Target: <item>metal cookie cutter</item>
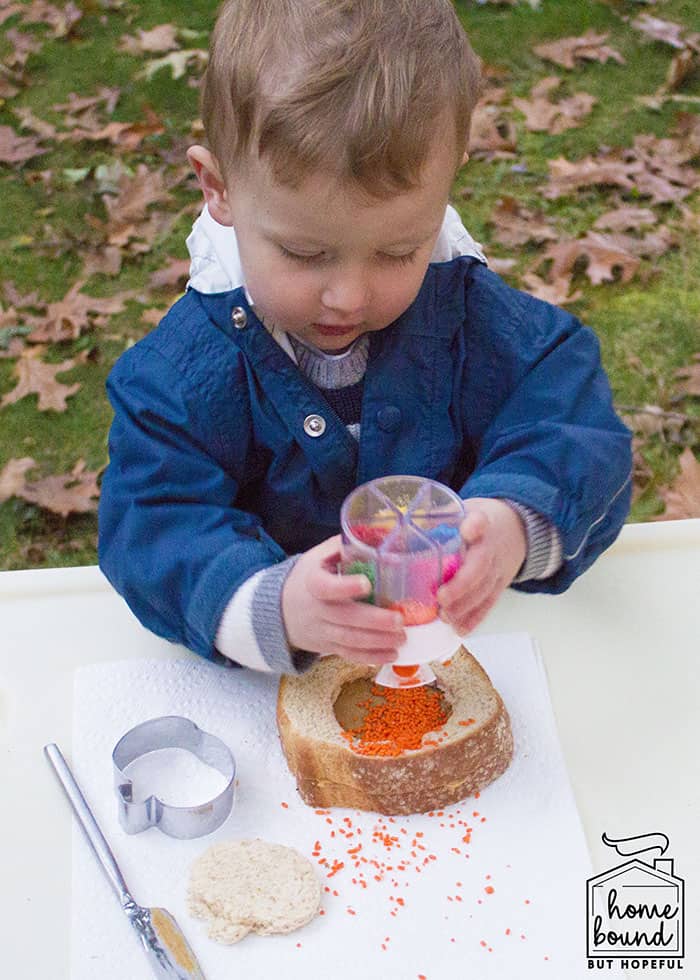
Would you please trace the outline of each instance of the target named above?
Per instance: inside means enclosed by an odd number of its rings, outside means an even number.
[[[128,731],[117,743],[112,754],[115,789],[118,799],[120,825],[129,834],[135,834],[154,826],[169,836],[180,839],[190,839],[206,835],[217,829],[229,815],[233,804],[236,766],[233,755],[221,739],[205,732],[188,719],[178,716],[166,716],[147,721]],[[227,781],[224,790],[211,801],[191,806],[178,806],[167,804],[152,795],[143,800],[133,801],[133,783],[123,772],[134,760],[148,753],[165,748],[180,748],[190,751],[203,762],[221,772]]]

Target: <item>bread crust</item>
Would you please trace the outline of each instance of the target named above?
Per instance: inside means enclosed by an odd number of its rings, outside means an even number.
[[[460,801],[482,789],[505,771],[513,755],[513,739],[508,712],[485,671],[463,646],[446,665],[432,664],[438,682],[453,710],[442,731],[448,733],[441,743],[403,752],[400,756],[371,756],[358,754],[349,747],[332,707],[343,686],[359,677],[372,677],[377,670],[333,657],[323,658],[306,674],[281,679],[277,703],[277,722],[283,750],[301,796],[308,805],[321,808],[337,806],[374,811],[389,815],[407,814],[438,809]],[[474,717],[475,723],[461,727],[458,722]],[[329,710],[335,724],[329,723]]]

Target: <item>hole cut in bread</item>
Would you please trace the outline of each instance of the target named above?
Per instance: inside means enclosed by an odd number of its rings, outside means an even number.
[[[431,811],[461,801],[484,788],[506,770],[513,756],[513,741],[510,720],[504,704],[483,668],[463,646],[448,662],[430,664],[437,678],[437,689],[447,717],[437,730],[425,733],[419,747],[392,755],[361,754],[349,732],[361,726],[371,688],[377,669],[334,657],[322,658],[304,675],[282,677],[277,702],[277,722],[283,750],[303,801],[312,806],[322,808],[335,806],[374,811],[388,815]]]

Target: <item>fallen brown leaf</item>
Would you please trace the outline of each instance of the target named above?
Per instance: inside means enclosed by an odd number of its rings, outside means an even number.
[[[516,135],[515,128],[512,122],[504,117],[502,108],[497,104],[479,102],[475,108],[471,121],[470,144],[470,154],[481,159],[495,159],[512,158],[516,147]]]
[[[534,53],[543,59],[560,65],[572,71],[576,66],[577,60],[597,61],[603,63],[611,59],[621,64],[625,64],[625,58],[614,48],[605,44],[609,36],[609,32],[597,34],[591,29],[581,36],[568,37],[538,45],[533,48]]]
[[[490,222],[495,226],[494,239],[500,243],[510,247],[516,247],[532,241],[539,243],[550,240],[556,240],[558,236],[557,232],[547,223],[542,212],[535,213],[525,208],[514,198],[510,196],[504,196],[499,201],[497,205],[491,213]]]
[[[29,24],[41,23],[52,27],[54,37],[62,37],[68,35],[74,26],[83,16],[83,12],[74,2],[69,2],[60,8],[44,0],[34,0],[26,6],[22,18],[23,22]]]
[[[88,513],[96,510],[100,491],[97,482],[98,472],[85,471],[85,462],[81,458],[75,465],[70,473],[56,476],[50,476],[34,482],[26,484],[18,495],[27,501],[66,518],[72,513]]]
[[[0,99],[6,100],[11,99],[19,93],[20,89],[7,78],[0,74]]]
[[[573,275],[575,264],[581,259],[587,260],[586,274],[592,284],[597,285],[615,280],[615,271],[619,269],[621,282],[628,282],[634,275],[639,265],[639,259],[625,250],[618,247],[606,237],[590,231],[586,236],[578,239],[563,240],[550,244],[537,264],[549,259],[553,262],[548,277],[553,283]]]
[[[14,496],[19,496],[25,485],[25,476],[26,472],[36,465],[34,459],[27,457],[16,459],[10,459],[2,470],[0,470],[0,504]]]
[[[670,63],[664,83],[659,90],[658,95],[662,95],[668,92],[672,92],[679,88],[689,75],[694,72],[699,61],[697,49],[690,48],[688,47],[676,54]]]
[[[635,191],[641,196],[651,198],[651,203],[679,203],[700,185],[700,175],[694,167],[686,165],[698,154],[690,139],[684,138],[658,138],[650,134],[639,134],[635,138],[633,147],[602,152],[596,157],[589,156],[573,162],[562,157],[548,161],[550,174],[549,181],[543,191],[544,196],[551,199],[566,195],[585,187],[600,186],[616,186],[625,191]]]
[[[513,104],[525,117],[526,129],[535,132],[547,132],[556,135],[579,126],[590,113],[597,100],[588,93],[580,92],[556,102],[550,100],[548,96],[559,87],[561,80],[557,77],[546,77],[536,84],[531,91],[529,99],[513,98]]]
[[[5,39],[11,43],[13,47],[12,51],[3,60],[5,65],[10,68],[23,69],[30,55],[41,51],[44,42],[35,36],[24,33],[15,28],[11,28],[4,32]]]
[[[50,123],[35,116],[30,107],[18,107],[13,110],[16,117],[20,120],[22,128],[30,130],[43,139],[54,139],[56,136],[56,128]]]
[[[570,280],[568,276],[563,276],[551,282],[547,282],[537,275],[531,272],[524,275],[522,280],[527,292],[539,299],[557,306],[562,306],[580,299],[582,295],[580,289],[570,295]]]
[[[642,450],[645,444],[643,440],[635,436],[632,441],[633,459],[633,502],[636,501],[648,486],[653,477],[653,471],[643,455]]]
[[[4,22],[22,9],[22,4],[16,3],[12,3],[6,6],[0,5],[0,24],[1,26]]]
[[[629,407],[619,407],[624,421],[633,432],[647,439],[651,437],[660,437],[665,443],[679,444],[681,440],[681,434],[688,421],[688,416],[678,412],[667,411],[656,405],[648,404],[635,408],[631,411],[624,409]]]
[[[11,126],[0,125],[0,163],[14,164],[23,162],[49,152],[47,148],[42,147],[33,136],[19,136]]]
[[[169,258],[167,264],[155,272],[150,278],[149,283],[152,289],[159,289],[170,288],[182,285],[189,279],[190,271],[190,259],[181,259]]]
[[[660,41],[680,50],[686,48],[689,44],[696,45],[700,35],[691,35],[690,41],[681,37],[687,30],[684,25],[655,17],[649,14],[643,13],[631,21],[631,26],[641,31],[654,40]]]
[[[658,218],[651,209],[638,207],[631,205],[626,205],[607,212],[600,216],[593,225],[594,229],[616,231],[624,231],[646,227],[656,224]]]
[[[121,270],[123,255],[121,248],[108,245],[102,248],[91,251],[86,254],[80,276],[85,280],[94,274],[101,274],[113,277],[118,275]]]
[[[157,326],[163,318],[168,309],[162,308],[151,307],[143,310],[141,317],[141,322],[149,326]]]
[[[74,127],[71,131],[56,133],[57,140],[62,142],[67,141],[75,142],[88,141],[96,142],[106,140],[119,147],[129,151],[135,150],[146,136],[159,135],[165,131],[161,120],[151,108],[147,106],[144,109],[145,120],[138,122],[119,122],[113,121],[98,128],[86,128],[84,124],[86,120],[84,116],[82,126]]]
[[[139,29],[136,36],[125,35],[120,39],[119,50],[129,54],[138,56],[143,53],[163,53],[179,48],[176,36],[178,31],[174,24],[163,24],[146,31]]]
[[[693,363],[686,366],[676,371],[675,376],[681,383],[677,386],[676,391],[679,395],[688,396],[700,397],[700,352],[694,355]]]
[[[69,94],[67,102],[52,105],[52,110],[65,114],[64,119],[66,125],[82,125],[86,128],[97,128],[92,126],[86,126],[83,116],[90,110],[102,104],[106,113],[110,115],[114,112],[121,94],[121,89],[117,87],[104,87],[99,88],[98,95],[92,96],[79,95],[73,92]]]
[[[680,472],[672,485],[660,489],[659,493],[666,505],[664,512],[654,520],[666,520],[696,518],[700,517],[700,464],[690,447],[686,447],[679,459]]]
[[[83,330],[90,326],[91,315],[100,314],[113,314],[123,311],[126,299],[131,294],[124,294],[120,296],[100,298],[87,295],[80,291],[86,280],[80,280],[71,287],[63,299],[47,305],[44,315],[34,321],[36,325],[29,337],[31,343],[54,343],[78,338]]]
[[[67,398],[75,394],[81,387],[79,381],[71,385],[66,385],[57,380],[56,376],[72,369],[76,363],[74,359],[68,359],[59,364],[49,364],[39,359],[40,348],[25,350],[15,364],[15,373],[19,380],[15,388],[3,397],[0,407],[10,405],[31,394],[38,394],[38,410],[64,412],[67,407]]]

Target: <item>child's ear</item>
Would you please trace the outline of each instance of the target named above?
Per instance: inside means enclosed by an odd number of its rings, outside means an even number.
[[[195,172],[210,213],[215,220],[222,225],[231,226],[233,223],[225,183],[218,164],[212,153],[204,147],[196,145],[189,148],[187,155],[188,160]]]

